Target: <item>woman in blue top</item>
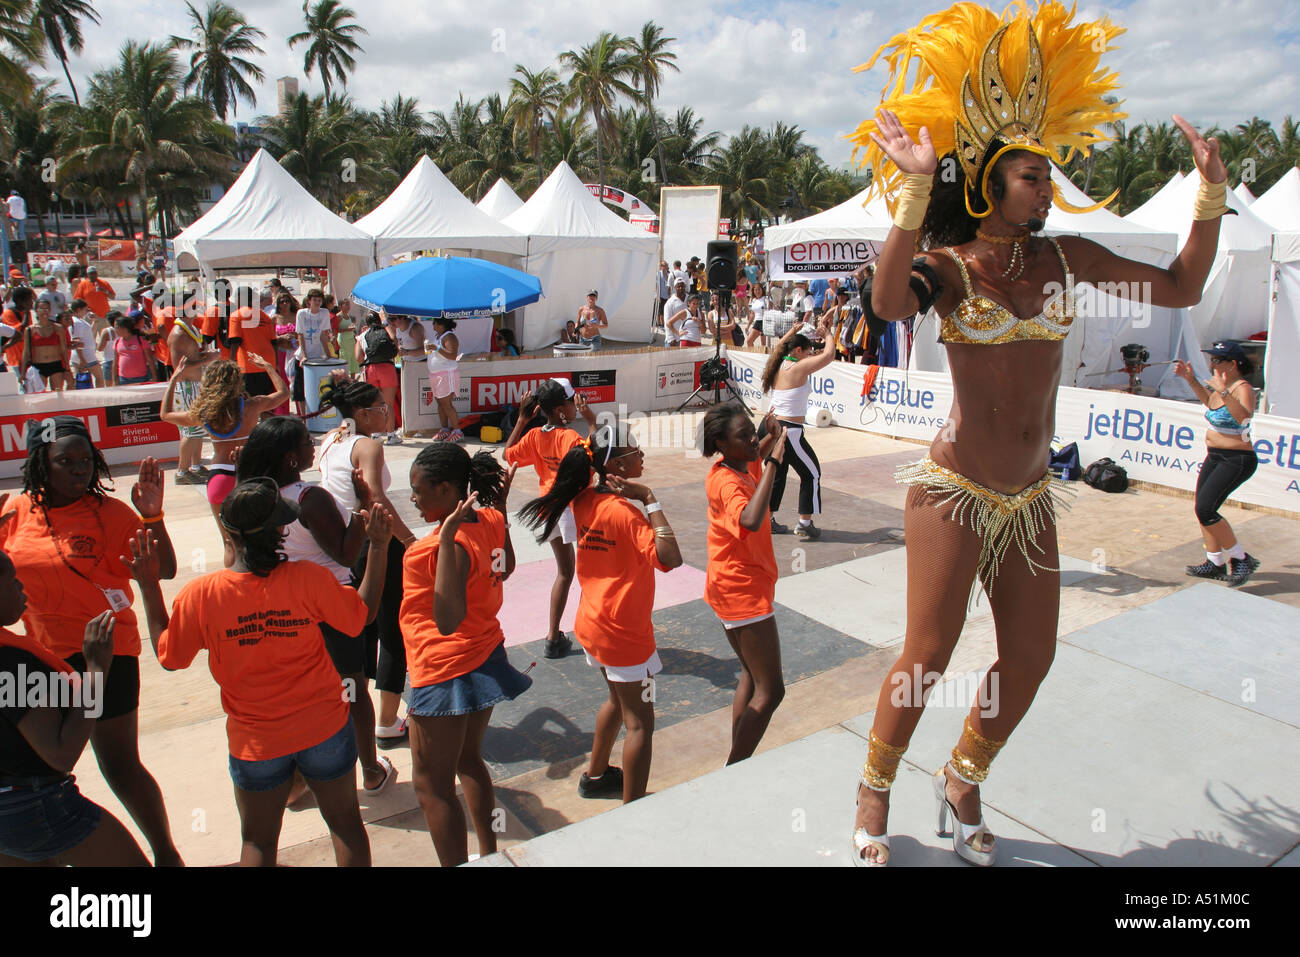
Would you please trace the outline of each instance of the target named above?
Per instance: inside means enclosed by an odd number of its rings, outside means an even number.
[[[1255,392],[1245,377],[1253,371],[1253,365],[1237,341],[1217,342],[1207,353],[1213,374],[1208,384],[1197,380],[1189,363],[1179,361],[1174,371],[1186,381],[1207,409],[1206,458],[1201,467],[1196,487],[1195,510],[1205,545],[1206,559],[1202,564],[1185,568],[1188,575],[1227,582],[1234,587],[1244,584],[1259,566],[1259,561],[1245,552],[1228,523],[1219,513],[1228,496],[1253,476],[1258,464],[1255,449],[1249,438],[1249,422],[1255,411]]]

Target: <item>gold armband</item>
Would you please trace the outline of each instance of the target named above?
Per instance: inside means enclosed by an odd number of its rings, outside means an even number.
[[[1211,183],[1202,178],[1194,204],[1193,217],[1194,221],[1212,220],[1225,214],[1229,209],[1226,201],[1227,187],[1227,179],[1219,183]]]
[[[903,175],[903,184],[893,212],[893,224],[900,229],[910,231],[919,230],[924,220],[928,205],[932,187],[933,177],[929,174],[912,173]]]

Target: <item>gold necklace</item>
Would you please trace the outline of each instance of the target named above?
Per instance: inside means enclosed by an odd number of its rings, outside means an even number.
[[[1012,245],[1012,252],[1008,265],[1001,275],[1003,279],[1010,281],[1016,281],[1023,272],[1025,264],[1024,249],[1024,244],[1029,235],[1028,232],[1014,236],[1004,236],[989,234],[979,229],[976,237],[995,245]]]

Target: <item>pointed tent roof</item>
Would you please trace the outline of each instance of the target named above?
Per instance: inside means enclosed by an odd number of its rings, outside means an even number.
[[[1171,178],[1144,203],[1124,217],[1130,221],[1135,221],[1132,216],[1136,213],[1143,212],[1143,217],[1151,210],[1162,208],[1169,199],[1169,195],[1185,177],[1184,173],[1177,171]]]
[[[389,257],[419,249],[454,248],[495,251],[523,255],[526,251],[527,239],[472,204],[446,177],[427,155],[423,155],[390,196],[373,211],[356,222],[355,226],[375,237],[376,257]]]
[[[524,206],[524,202],[503,178],[499,178],[485,196],[476,204],[479,209],[497,220],[501,221]]]
[[[1279,232],[1300,232],[1300,168],[1292,167],[1281,179],[1255,201],[1250,210],[1256,216],[1262,219]]]
[[[1256,201],[1256,197],[1244,181],[1232,190],[1247,206],[1251,206]]]
[[[176,256],[182,269],[194,269],[200,264],[214,267],[247,265],[324,265],[327,255],[346,255],[370,259],[373,247],[372,238],[322,205],[264,149],[259,150],[224,196],[206,213],[175,238]]]
[[[764,230],[764,249],[771,250],[786,247],[795,243],[843,240],[847,230],[880,230],[878,241],[883,241],[892,225],[892,219],[883,197],[870,198],[871,189],[867,188],[839,205],[794,222],[769,227]]]
[[[632,225],[608,209],[600,200],[596,199],[566,163],[562,161],[522,208],[502,221],[507,225],[530,237],[529,254],[536,254],[560,248],[573,248],[585,246],[632,250],[657,249],[660,238]]]
[[[1144,247],[1174,253],[1179,247],[1175,230],[1133,222],[1105,208],[1096,209],[1086,213],[1069,213],[1053,205],[1049,210],[1044,233],[1055,235],[1080,235],[1109,246]],[[1086,206],[1095,202],[1069,180],[1064,172],[1053,165],[1052,178],[1065,200],[1073,205]]]
[[[1178,249],[1184,244],[1191,230],[1193,205],[1201,180],[1199,174],[1186,176],[1175,188],[1166,191],[1158,204],[1155,197],[1125,218],[1130,222],[1142,224],[1152,228],[1175,231],[1178,236]],[[1222,216],[1218,249],[1235,251],[1266,250],[1271,249],[1273,228],[1257,216],[1233,190],[1229,189],[1226,195],[1226,203],[1237,214]]]

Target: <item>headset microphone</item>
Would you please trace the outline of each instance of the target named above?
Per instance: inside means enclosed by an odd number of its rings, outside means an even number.
[[[1018,225],[1026,227],[1032,232],[1036,232],[1042,230],[1045,224],[1044,221],[1035,217],[1031,217],[1024,223]]]

